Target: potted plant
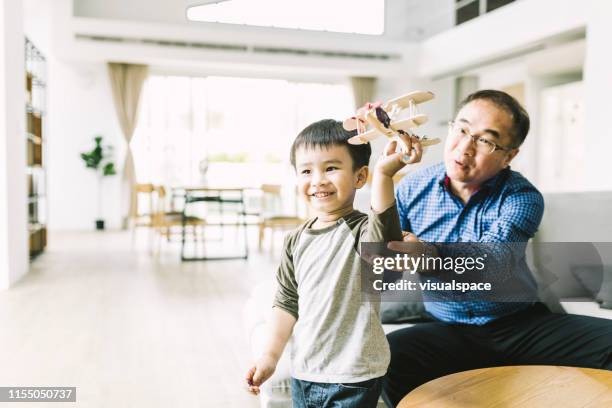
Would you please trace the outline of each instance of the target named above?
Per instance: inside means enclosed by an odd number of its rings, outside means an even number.
[[[115,167],[112,158],[113,147],[109,145],[103,146],[102,143],[103,137],[99,135],[94,137],[95,146],[91,151],[82,153],[79,156],[84,160],[86,167],[91,169],[96,173],[97,179],[97,218],[95,222],[96,228],[98,230],[104,230],[104,220],[102,216],[102,183],[103,177],[115,175],[116,173]]]

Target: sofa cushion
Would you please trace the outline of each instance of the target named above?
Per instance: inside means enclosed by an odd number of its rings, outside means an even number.
[[[601,303],[602,307],[608,308],[612,308],[612,266],[606,265],[605,266],[598,265],[594,266],[587,266],[575,267],[572,271],[580,283],[588,292],[591,299],[594,298],[597,302]]]
[[[596,300],[601,303],[601,307],[609,309],[612,309],[612,265],[605,265],[603,272],[603,278],[601,288],[599,292],[596,297]]]
[[[423,320],[425,312],[423,302],[415,301],[389,301],[381,303],[380,311],[381,323],[386,324],[403,323]]]

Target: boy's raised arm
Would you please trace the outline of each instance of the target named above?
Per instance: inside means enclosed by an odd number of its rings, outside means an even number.
[[[395,152],[397,145],[397,141],[393,140],[386,145],[382,155],[375,164],[372,181],[371,204],[373,212],[379,214],[383,212],[395,203],[393,183],[393,176],[402,168],[406,165],[419,162],[422,156],[422,147],[419,141],[416,137],[410,137],[406,135],[400,135],[408,148],[408,152]]]

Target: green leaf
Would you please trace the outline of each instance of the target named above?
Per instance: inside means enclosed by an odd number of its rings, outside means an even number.
[[[109,162],[105,164],[103,168],[103,175],[105,176],[109,176],[116,175],[116,173],[113,162]]]
[[[100,135],[96,135],[94,138],[95,145],[91,151],[80,153],[80,156],[85,163],[86,168],[90,168],[97,172],[101,172],[101,175],[108,176],[115,175],[116,173],[113,162],[109,161],[112,156],[112,147],[110,146],[103,147],[102,142],[104,138]],[[106,164],[102,165],[102,161],[106,161]]]

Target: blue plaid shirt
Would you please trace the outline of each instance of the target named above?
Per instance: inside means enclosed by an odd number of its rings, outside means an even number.
[[[406,176],[397,187],[396,198],[402,229],[416,234],[420,240],[437,243],[473,242],[502,244],[506,243],[525,243],[535,235],[543,214],[544,201],[540,192],[526,179],[519,173],[506,168],[483,184],[479,190],[471,196],[466,204],[449,191],[444,164],[440,163]],[[479,300],[477,294],[466,293],[468,301],[452,302],[444,299],[444,294],[439,292],[424,292],[425,309],[439,320],[449,322],[482,325],[497,318],[517,311],[525,307],[530,303],[512,302],[495,302]],[[536,284],[522,254],[519,267],[520,279],[535,291]],[[495,272],[488,269],[486,273]]]

